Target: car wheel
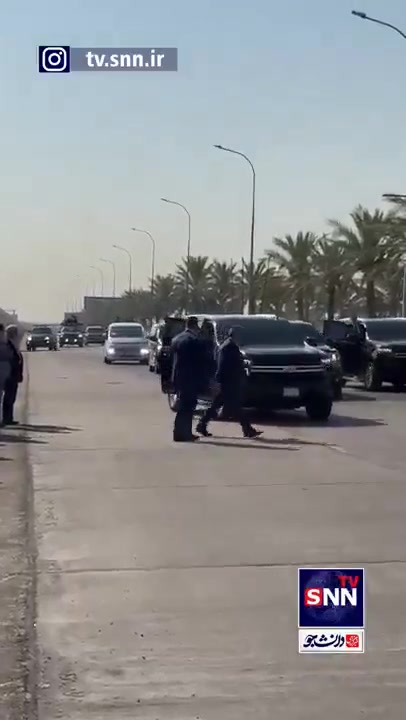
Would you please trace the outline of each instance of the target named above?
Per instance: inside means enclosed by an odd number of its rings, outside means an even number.
[[[342,384],[335,384],[333,388],[333,399],[337,401],[342,400],[343,394]]]
[[[331,413],[332,407],[332,398],[328,395],[315,395],[309,398],[305,406],[307,414],[310,420],[315,421],[325,421],[329,419]]]
[[[382,383],[379,373],[374,362],[369,362],[365,372],[364,380],[364,384],[365,388],[369,391],[376,391],[380,390]]]
[[[154,373],[155,373],[156,369],[154,366],[149,363],[149,372]]]
[[[104,363],[109,365],[113,363],[112,362],[110,359],[106,358],[104,358]]]
[[[173,412],[177,412],[179,408],[179,399],[177,393],[173,392],[172,392],[168,394],[168,403],[170,408]]]

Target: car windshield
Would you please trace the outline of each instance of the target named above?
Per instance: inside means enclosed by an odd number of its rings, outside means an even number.
[[[317,342],[321,344],[325,344],[325,338],[313,325],[305,323],[292,323],[296,328],[297,334],[297,338],[301,341],[305,341],[308,336],[313,339]]]
[[[52,329],[48,326],[37,326],[39,327],[34,327],[32,331],[32,334],[37,334],[41,335],[48,334],[52,334]]]
[[[117,338],[141,338],[145,337],[144,328],[140,325],[126,325],[122,326],[115,326],[111,327],[109,333],[110,337]]]
[[[377,321],[366,321],[365,324],[369,338],[380,341],[402,340],[406,340],[406,320],[400,319],[399,320]]]
[[[88,327],[87,330],[88,333],[93,333],[97,334],[101,332],[103,332],[103,328],[100,326],[91,326],[93,327]]]
[[[237,341],[242,347],[252,345],[260,346],[271,345],[295,345],[304,343],[303,333],[295,325],[290,323],[286,320],[275,320],[262,318],[236,319],[234,322],[230,317],[230,321],[220,321],[217,325],[217,332],[220,341],[224,340],[228,332],[231,328],[235,329]]]

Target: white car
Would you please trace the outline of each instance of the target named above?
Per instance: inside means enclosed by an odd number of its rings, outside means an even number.
[[[140,323],[126,322],[116,322],[109,325],[106,340],[104,346],[104,363],[109,364],[116,362],[136,362],[147,365],[149,353],[147,337],[144,328]]]

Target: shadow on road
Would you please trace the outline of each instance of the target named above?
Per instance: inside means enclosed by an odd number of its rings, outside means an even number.
[[[218,439],[214,437],[209,439],[205,438],[202,444],[228,448],[236,448],[262,450],[274,451],[275,450],[290,451],[295,452],[300,449],[297,447],[288,447],[284,446],[277,440],[268,440],[260,439],[242,442],[240,438],[223,436]],[[290,445],[296,445],[303,444],[299,441],[295,441],[290,443]]]
[[[12,462],[12,459],[11,458],[3,457],[5,456],[0,456],[0,462]],[[1,482],[0,484],[1,486]]]
[[[306,415],[298,413],[296,414],[286,414],[282,413],[272,416],[253,416],[253,421],[264,426],[287,427],[295,427],[306,426],[310,428],[315,427],[323,427],[327,428],[336,427],[353,427],[351,428],[362,427],[385,426],[388,424],[383,420],[368,418],[363,418],[332,414],[328,422],[322,421],[323,422],[310,421]]]
[[[349,392],[344,389],[342,398],[339,402],[376,402],[377,398],[366,391],[367,390],[361,391],[353,391]]]
[[[47,444],[46,440],[38,440],[31,437],[26,436],[18,434],[0,433],[0,445],[11,444]]]
[[[81,428],[75,428],[66,426],[33,424],[22,424],[14,427],[19,430],[26,432],[33,432],[55,434],[67,434],[73,432],[78,432]]]

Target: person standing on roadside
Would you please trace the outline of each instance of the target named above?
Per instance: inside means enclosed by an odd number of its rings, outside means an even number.
[[[0,323],[0,410],[2,409],[3,403],[5,385],[8,378],[10,374],[11,366],[11,353],[9,348],[7,342],[6,334],[4,325]],[[0,420],[0,425],[2,424]]]
[[[193,442],[199,439],[192,431],[193,418],[200,392],[204,391],[204,385],[208,377],[206,348],[199,337],[199,329],[197,317],[189,316],[186,321],[186,329],[172,340],[171,347],[173,361],[172,370],[172,382],[178,397],[178,408],[174,423],[173,438],[174,442]]]
[[[2,410],[2,421],[4,426],[15,425],[19,424],[14,418],[14,406],[17,396],[18,386],[23,380],[23,356],[19,349],[19,332],[17,326],[11,325],[6,329],[7,344],[10,354],[10,372],[5,383]]]
[[[217,362],[217,370],[215,379],[219,386],[219,390],[211,405],[203,415],[196,428],[196,432],[205,437],[210,437],[207,427],[209,422],[216,418],[218,410],[222,407],[226,408],[227,412],[234,420],[240,423],[245,438],[257,438],[263,433],[255,429],[251,424],[243,407],[243,397],[245,381],[245,368],[244,359],[237,341],[236,329],[230,329],[227,340],[219,347]]]

